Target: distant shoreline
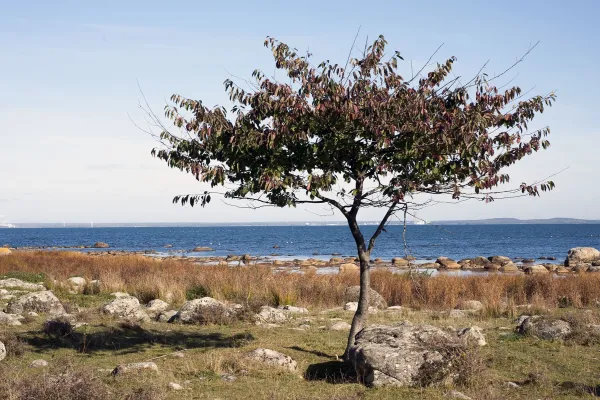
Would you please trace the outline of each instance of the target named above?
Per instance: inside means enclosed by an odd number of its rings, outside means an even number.
[[[165,227],[179,228],[186,227],[227,227],[258,226],[306,226],[310,227],[321,226],[346,226],[346,221],[330,221],[326,222],[314,221],[302,221],[300,222],[290,221],[284,222],[216,222],[212,223],[192,222],[162,222],[134,223],[96,223],[92,225],[91,223],[11,223],[16,228],[127,228],[149,228],[154,227],[158,228]],[[491,218],[493,219],[470,220],[454,220],[432,221],[425,224],[430,226],[441,225],[570,225],[585,225],[600,224],[600,220],[594,220],[567,218],[531,219],[525,220],[513,218]],[[377,225],[378,221],[361,221],[360,225]],[[416,226],[425,226],[414,221],[407,221],[407,225]],[[402,225],[402,222],[393,222],[388,225]],[[0,229],[4,228],[11,229],[10,227],[4,227],[0,225]]]

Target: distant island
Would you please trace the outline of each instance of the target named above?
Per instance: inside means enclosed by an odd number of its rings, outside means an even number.
[[[221,223],[199,222],[158,222],[136,223],[26,223],[0,224],[0,228],[111,228],[120,227],[124,228],[145,227],[208,227],[231,226],[346,226],[346,221],[274,221],[272,222],[225,222]],[[467,220],[451,220],[429,221],[426,224],[422,221],[407,221],[407,225],[501,225],[550,224],[600,224],[600,220],[593,220],[569,218],[528,219],[506,218],[491,218],[487,219]],[[375,225],[379,222],[373,221],[362,221],[360,225]],[[394,221],[388,225],[402,225],[402,222]]]

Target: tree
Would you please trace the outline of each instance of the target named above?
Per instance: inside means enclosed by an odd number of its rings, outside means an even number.
[[[451,58],[424,75],[423,69],[408,80],[399,75],[398,65],[403,59],[398,51],[385,58],[386,40],[381,35],[357,57],[348,57],[345,67],[325,61],[314,67],[310,52],[303,55],[283,43],[268,37],[264,44],[272,51],[276,67],[288,76],[288,82],[280,82],[256,70],[247,90],[228,79],[224,84],[233,105],[229,113],[224,107],[208,108],[200,101],[173,94],[164,114],[181,133],[173,133],[154,116],[162,131],[157,137],[162,144],[151,153],[172,167],[186,171],[212,187],[230,185],[223,196],[233,199],[249,199],[255,204],[283,207],[307,203],[328,205],[345,217],[356,244],[360,268],[360,297],[348,340],[350,347],[357,332],[365,326],[369,301],[370,273],[369,259],[377,239],[394,213],[413,207],[415,194],[450,195],[454,200],[475,198],[487,201],[519,195],[536,196],[555,187],[551,181],[522,184],[516,189],[500,190],[499,185],[509,182],[509,175],[501,172],[507,167],[548,145],[549,127],[528,131],[529,122],[555,100],[554,94],[525,98],[519,86],[501,91],[492,84],[500,75],[490,78],[482,70],[466,83],[449,76],[456,58]],[[385,212],[373,235],[366,241],[357,220],[358,212],[365,207],[382,207]],[[176,196],[173,202],[207,205],[214,191],[206,191],[199,194]]]

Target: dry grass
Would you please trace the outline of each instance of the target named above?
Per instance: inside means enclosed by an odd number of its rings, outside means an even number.
[[[47,284],[60,292],[59,284],[74,276],[101,281],[100,291],[104,293],[123,291],[135,295],[143,302],[156,298],[160,298],[179,304],[191,297],[204,295],[254,306],[268,304],[274,305],[289,304],[316,307],[340,306],[343,302],[344,291],[348,286],[358,284],[358,274],[340,274],[328,275],[273,272],[271,268],[265,265],[234,267],[202,266],[189,261],[171,260],[158,260],[136,255],[94,256],[71,252],[38,252],[21,252],[0,258],[0,276],[7,274],[34,277],[45,276]],[[473,299],[482,301],[486,306],[489,314],[498,315],[521,304],[530,304],[542,308],[595,306],[600,299],[600,274],[587,274],[558,277],[551,274],[540,276],[508,275],[496,274],[484,276],[457,277],[441,275],[433,278],[424,276],[412,277],[393,273],[387,270],[374,270],[372,274],[372,287],[382,295],[390,305],[401,305],[415,308],[444,309],[455,307],[460,300]]]

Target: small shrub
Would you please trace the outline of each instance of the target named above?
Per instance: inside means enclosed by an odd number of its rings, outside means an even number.
[[[5,332],[0,334],[0,342],[4,343],[7,353],[7,357],[21,357],[26,351],[25,346],[25,342],[20,338],[13,332]]]
[[[187,289],[186,294],[186,299],[188,300],[192,300],[204,297],[208,297],[210,295],[208,290],[203,286],[201,285],[197,285],[191,287]]]
[[[53,373],[43,374],[27,377],[15,384],[19,399],[24,400],[53,400],[57,399],[66,400],[103,400],[111,398],[106,386],[94,376],[91,372],[84,370],[74,370],[69,367],[59,373]]]
[[[66,336],[70,336],[73,332],[74,327],[69,319],[64,317],[58,317],[53,319],[47,320],[44,324],[43,332],[47,335],[56,338],[61,338]]]

